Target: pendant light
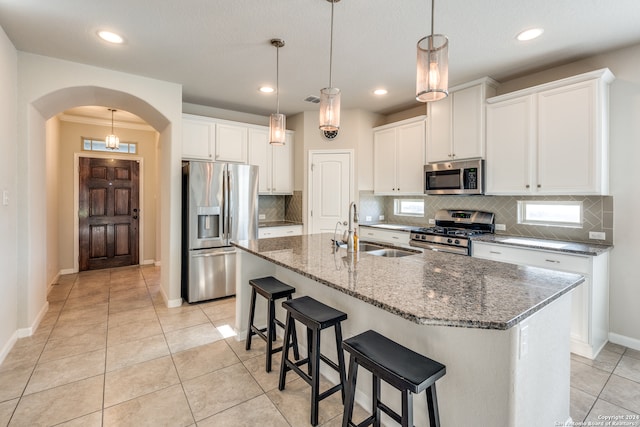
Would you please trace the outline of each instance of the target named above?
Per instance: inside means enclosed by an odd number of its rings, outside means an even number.
[[[440,100],[448,96],[448,41],[447,37],[441,34],[434,34],[434,0],[431,0],[431,35],[423,38],[417,42],[417,92],[416,99],[421,102],[428,102]]]
[[[276,113],[270,115],[269,128],[269,143],[273,145],[281,146],[285,144],[286,134],[286,119],[285,115],[279,113],[279,49],[285,45],[284,41],[280,39],[271,39],[271,45],[276,47],[277,70],[276,75],[276,90],[277,104]]]
[[[113,127],[114,120],[113,115],[116,110],[114,109],[109,109],[110,112],[111,110],[111,134],[107,136],[105,140],[106,148],[113,150],[118,150],[119,148],[119,139],[114,133]]]
[[[332,64],[333,42],[333,30],[334,4],[341,0],[325,0],[331,3],[331,21],[330,44],[329,82],[329,86],[320,90],[320,105],[319,126],[320,130],[327,131],[335,131],[339,130],[340,124],[340,89],[332,87]]]

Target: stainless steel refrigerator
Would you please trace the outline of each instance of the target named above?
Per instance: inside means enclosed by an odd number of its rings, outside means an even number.
[[[230,245],[230,241],[258,239],[258,166],[198,161],[183,162],[182,243],[182,297],[190,303],[235,295],[236,291],[235,281],[236,249]]]

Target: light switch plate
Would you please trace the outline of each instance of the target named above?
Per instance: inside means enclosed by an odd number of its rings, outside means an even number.
[[[500,231],[505,231],[506,229],[506,225],[504,224],[495,224],[495,230]]]
[[[366,216],[365,218],[367,222],[371,222],[372,221],[372,217],[370,216]]]
[[[435,225],[435,219],[430,218],[429,220],[428,218],[428,224],[433,225]]]
[[[263,220],[266,219],[266,215],[264,214],[259,214],[259,220]]]
[[[589,237],[590,239],[601,240],[606,240],[606,233],[604,232],[595,232],[591,231],[590,233],[589,231]]]
[[[385,216],[383,215],[379,215],[379,220],[384,220],[385,218]]]

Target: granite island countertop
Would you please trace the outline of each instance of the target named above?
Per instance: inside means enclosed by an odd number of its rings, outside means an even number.
[[[597,256],[611,250],[614,246],[608,245],[551,240],[547,239],[495,234],[485,234],[472,238],[472,241],[500,244],[531,249],[537,249],[548,250],[563,253],[578,255]]]
[[[363,301],[419,324],[502,330],[511,328],[583,282],[584,276],[533,267],[522,266],[433,251],[395,258],[378,257],[364,252],[348,254],[344,248],[333,249],[331,245],[332,234],[328,233],[234,242],[236,247]]]

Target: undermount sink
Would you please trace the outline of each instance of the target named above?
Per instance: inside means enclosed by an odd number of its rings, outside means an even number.
[[[371,255],[385,257],[402,257],[406,256],[415,255],[415,253],[413,252],[398,249],[386,248],[381,248],[381,249],[366,251],[366,253]]]
[[[383,246],[381,246],[369,243],[360,243],[359,246],[359,250],[363,252],[369,252],[371,251],[385,249]]]

